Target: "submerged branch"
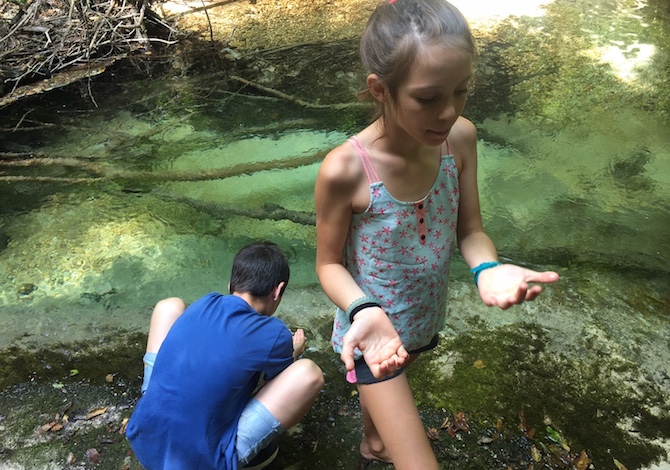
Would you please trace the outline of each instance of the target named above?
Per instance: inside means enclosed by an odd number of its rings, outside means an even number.
[[[167,200],[183,204],[219,217],[228,217],[232,215],[241,216],[262,220],[288,220],[295,223],[303,225],[312,226],[316,224],[315,219],[315,215],[311,212],[292,211],[277,205],[271,204],[267,204],[259,208],[252,208],[246,207],[242,208],[238,205],[226,205],[209,201],[203,201],[190,198],[189,197],[162,192],[155,192],[151,193],[158,196],[163,200]]]
[[[148,172],[117,170],[107,166],[95,164],[73,158],[46,158],[17,160],[19,161],[0,160],[0,166],[13,167],[47,167],[52,166],[73,167],[90,172],[100,176],[78,178],[43,176],[10,176],[0,175],[0,181],[23,182],[88,183],[108,181],[147,183],[208,181],[224,179],[242,175],[247,175],[263,171],[292,169],[320,162],[329,151],[323,150],[310,155],[298,156],[280,160],[246,163],[227,168],[220,168],[198,171],[176,172],[165,171],[155,172]]]
[[[369,108],[371,104],[362,102],[339,103],[331,104],[320,104],[308,102],[296,97],[272,88],[267,87],[235,75],[230,75],[229,78],[236,80],[246,85],[251,86],[260,90],[266,92],[290,102],[297,104],[303,107],[315,109],[331,109],[335,110],[346,109],[354,109]]]

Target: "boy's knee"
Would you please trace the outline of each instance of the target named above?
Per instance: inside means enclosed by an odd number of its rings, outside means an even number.
[[[161,300],[157,303],[154,309],[154,313],[157,313],[163,315],[180,315],[186,308],[186,303],[180,298],[176,297],[172,297]]]
[[[301,379],[310,390],[315,390],[317,394],[322,389],[325,384],[323,373],[319,366],[313,361],[309,359],[300,359],[293,364],[296,369],[297,376]]]

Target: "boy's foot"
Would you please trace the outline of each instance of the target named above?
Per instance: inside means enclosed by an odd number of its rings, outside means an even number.
[[[260,470],[268,466],[275,459],[278,454],[279,449],[278,444],[275,440],[266,447],[259,452],[247,465],[243,467],[246,470]]]

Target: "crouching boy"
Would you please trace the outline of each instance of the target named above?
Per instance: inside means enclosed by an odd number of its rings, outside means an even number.
[[[171,469],[175,470],[261,468],[269,464],[277,453],[276,440],[279,435],[299,422],[311,407],[324,384],[323,374],[315,363],[307,359],[298,359],[305,347],[304,331],[299,329],[293,336],[282,320],[273,317],[288,283],[290,270],[286,259],[276,245],[264,241],[244,247],[234,258],[229,287],[230,296],[211,292],[188,306],[179,298],[168,298],[157,303],[152,315],[145,358],[145,374],[141,397],[128,424],[126,434],[140,463],[150,470]],[[261,388],[257,388],[261,375],[265,381]]]

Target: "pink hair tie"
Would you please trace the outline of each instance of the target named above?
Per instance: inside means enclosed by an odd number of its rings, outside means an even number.
[[[388,3],[391,4],[395,3],[397,1],[395,0],[389,0]]]

